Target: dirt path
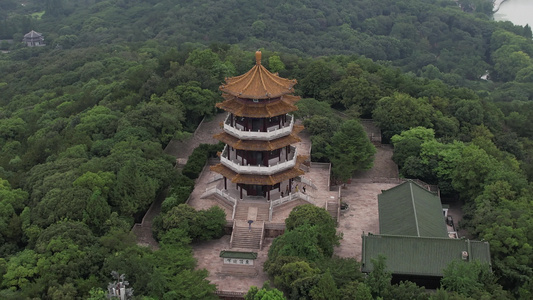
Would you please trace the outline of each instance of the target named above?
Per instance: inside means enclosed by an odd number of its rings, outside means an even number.
[[[369,170],[356,172],[352,178],[353,181],[369,181],[371,180],[376,181],[381,179],[394,178],[399,178],[398,166],[392,161],[393,149],[392,145],[381,144],[376,147],[377,151],[375,155],[373,167]]]
[[[214,144],[218,143],[218,140],[214,139],[213,135],[221,132],[221,123],[225,120],[227,113],[220,113],[207,120],[204,119],[195,132],[193,136],[189,139],[182,141],[172,140],[167,146],[164,151],[167,154],[175,156],[179,160],[184,160],[185,163],[187,159],[191,155],[193,150],[201,144]]]
[[[172,140],[167,146],[164,151],[167,154],[173,155],[179,163],[186,163],[187,158],[191,155],[194,149],[202,143],[216,144],[218,141],[213,138],[213,134],[220,132],[220,123],[224,121],[226,113],[220,113],[212,118],[201,122],[194,134],[190,139],[183,141],[178,141]],[[132,231],[137,237],[137,245],[146,246],[155,250],[159,248],[159,245],[152,235],[152,223],[154,219],[161,212],[161,205],[166,197],[166,191],[162,191],[157,197],[148,210],[143,218],[142,223],[133,225]]]

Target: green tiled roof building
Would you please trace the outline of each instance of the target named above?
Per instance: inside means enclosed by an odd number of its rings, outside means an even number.
[[[371,260],[376,259],[381,255],[385,256],[387,269],[393,276],[393,284],[406,279],[428,288],[437,288],[443,275],[443,269],[455,259],[467,263],[477,260],[483,263],[491,264],[489,243],[484,241],[473,241],[466,239],[449,238],[440,199],[437,195],[414,182],[410,180],[404,183],[383,192],[378,197],[380,235],[369,234],[362,237],[362,271],[367,273],[372,271],[373,267]]]

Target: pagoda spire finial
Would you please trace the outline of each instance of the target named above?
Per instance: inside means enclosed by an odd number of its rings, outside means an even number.
[[[256,51],[255,55],[256,61],[256,65],[261,65],[261,51],[259,50],[257,51]]]

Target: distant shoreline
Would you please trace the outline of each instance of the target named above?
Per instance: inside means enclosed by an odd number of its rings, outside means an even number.
[[[508,0],[494,0],[493,3],[493,13],[498,12],[498,11],[503,3],[507,1]]]

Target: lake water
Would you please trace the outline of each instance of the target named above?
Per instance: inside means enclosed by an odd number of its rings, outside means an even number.
[[[533,0],[508,0],[500,5],[500,9],[494,15],[494,19],[497,21],[510,21],[515,24],[524,26],[528,23],[530,27],[533,26]]]

